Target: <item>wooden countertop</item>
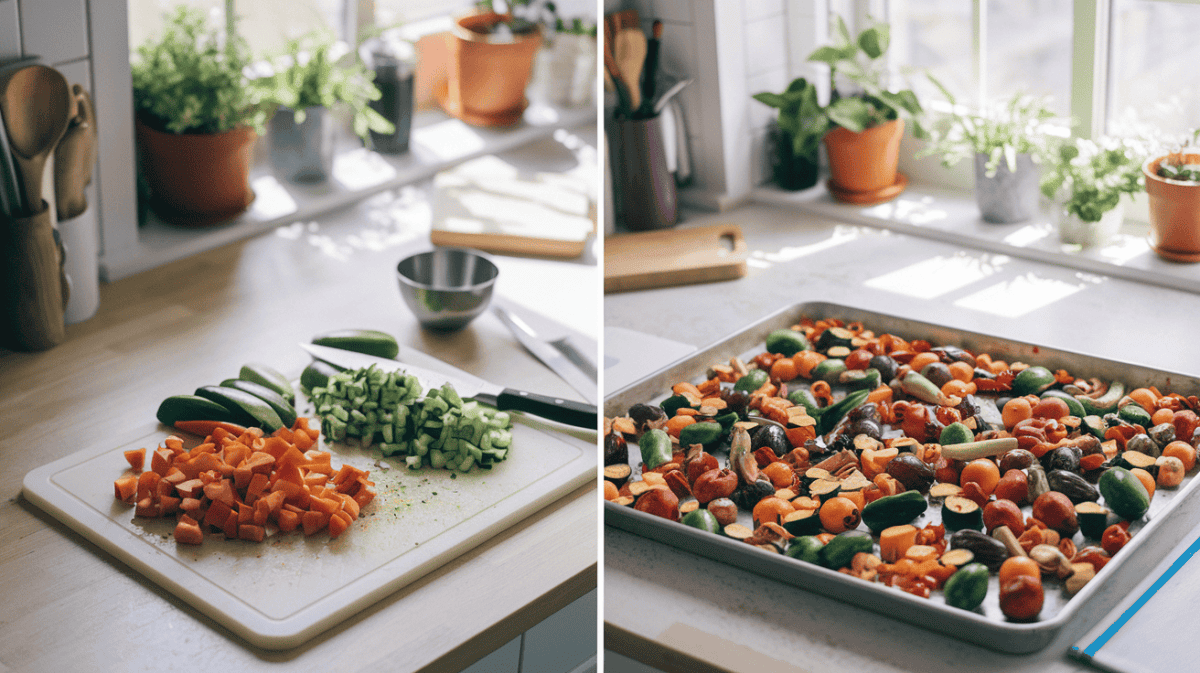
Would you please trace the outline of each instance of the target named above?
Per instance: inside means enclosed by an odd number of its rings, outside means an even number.
[[[321,332],[347,327],[380,328],[405,343],[490,380],[520,383],[525,389],[574,397],[574,391],[519,346],[495,317],[487,313],[462,332],[442,336],[421,331],[398,295],[393,265],[407,253],[428,248],[428,225],[408,212],[419,205],[383,196],[308,226],[299,225],[208,252],[101,287],[100,313],[84,323],[68,326],[66,342],[45,353],[0,353],[0,547],[0,670],[318,670],[459,671],[597,586],[597,493],[590,484],[296,649],[277,653],[254,648],[67,528],[20,496],[26,472],[101,441],[119,441],[151,421],[161,399],[233,375],[245,362],[260,361],[297,376],[309,359],[295,344]],[[565,263],[498,256],[500,292],[595,338],[599,279],[594,258]],[[572,287],[571,293],[529,292],[538,287]],[[576,437],[595,444],[595,433],[580,432]]]

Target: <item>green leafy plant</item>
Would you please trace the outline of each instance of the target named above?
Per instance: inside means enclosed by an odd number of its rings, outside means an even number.
[[[760,92],[751,96],[756,100],[771,107],[778,109],[777,124],[786,139],[792,143],[792,151],[795,156],[815,157],[824,136],[833,126],[818,101],[816,87],[804,78],[796,78],[783,93]]]
[[[369,106],[369,102],[380,99],[381,94],[373,82],[374,75],[360,62],[354,59],[348,47],[343,43],[337,42],[328,32],[318,31],[288,42],[284,54],[274,59],[274,73],[256,81],[255,85],[263,102],[285,107],[294,111],[296,124],[302,123],[306,117],[306,109],[313,107],[333,108],[339,105],[348,107],[353,116],[353,127],[355,134],[367,140],[369,131],[385,134],[394,132],[394,126]]]
[[[569,23],[560,18],[555,19],[555,31],[562,34],[568,34],[581,35],[593,37],[597,37],[597,26],[595,22],[587,21],[579,16],[571,19]]]
[[[926,136],[921,120],[923,110],[915,93],[910,88],[892,92],[885,85],[887,74],[885,55],[890,43],[890,29],[887,23],[876,22],[852,38],[843,19],[838,15],[835,24],[832,44],[820,47],[808,56],[808,61],[828,64],[830,68],[831,101],[822,111],[832,124],[857,132],[897,119],[902,118],[912,122],[914,135],[921,138]]]
[[[247,125],[262,133],[267,113],[253,95],[245,70],[250,61],[249,46],[234,30],[230,19],[224,35],[209,26],[204,13],[186,6],[180,6],[166,18],[162,35],[158,40],[149,40],[138,48],[131,66],[135,110],[151,128],[172,133],[216,133]]]
[[[1018,154],[1029,154],[1035,163],[1046,164],[1053,160],[1055,151],[1063,139],[1048,132],[1050,124],[1066,125],[1049,108],[1049,98],[1018,93],[1002,104],[982,108],[978,113],[962,113],[953,95],[933,75],[928,75],[952,107],[947,128],[931,132],[931,142],[917,154],[917,158],[940,154],[943,166],[948,168],[963,160],[982,153],[987,156],[985,167],[987,177],[994,177],[1003,160],[1010,173],[1016,173],[1016,162]]]
[[[1134,194],[1144,189],[1144,179],[1141,169],[1141,158],[1146,152],[1145,144],[1133,139],[1103,138],[1098,141],[1079,139],[1059,147],[1042,179],[1041,190],[1046,197],[1059,200],[1067,212],[1086,222],[1098,222],[1105,213],[1118,206],[1122,194]]]
[[[539,24],[554,26],[558,20],[555,3],[545,0],[500,0],[499,4],[492,0],[480,0],[475,3],[478,10],[498,13],[506,18],[488,28],[492,34],[507,29],[514,34],[525,34],[535,31]]]

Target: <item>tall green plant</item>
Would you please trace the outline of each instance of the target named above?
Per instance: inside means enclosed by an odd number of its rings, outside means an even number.
[[[204,13],[186,6],[180,6],[166,18],[161,38],[149,40],[137,48],[131,67],[135,110],[153,128],[172,133],[215,133],[247,125],[263,130],[266,114],[253,95],[244,69],[250,64],[250,52],[246,41],[228,28],[234,21],[230,13],[225,36],[210,27]]]
[[[888,73],[884,57],[890,44],[890,28],[887,23],[876,22],[852,38],[843,19],[837,15],[834,27],[832,43],[818,48],[807,58],[811,62],[826,63],[830,68],[831,101],[824,111],[829,121],[838,126],[857,132],[897,119],[906,119],[912,123],[914,135],[922,138],[926,135],[922,123],[923,110],[915,93],[910,88],[892,92],[886,85]],[[851,85],[850,92],[842,90],[842,80]]]

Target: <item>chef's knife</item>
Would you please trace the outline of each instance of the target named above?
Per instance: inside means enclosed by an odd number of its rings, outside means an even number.
[[[596,429],[598,425],[597,409],[594,405],[522,391],[493,384],[461,371],[459,377],[450,376],[399,361],[377,357],[337,348],[301,343],[301,347],[317,358],[334,365],[348,369],[359,369],[374,366],[385,371],[402,371],[416,377],[424,389],[435,388],[449,382],[461,397],[475,399],[504,411],[512,410],[525,412],[551,420],[587,429]]]
[[[561,352],[538,337],[535,331],[518,316],[512,314],[502,307],[497,306],[492,309],[523,346],[582,395],[588,402],[595,403],[597,396],[597,382],[584,374]]]

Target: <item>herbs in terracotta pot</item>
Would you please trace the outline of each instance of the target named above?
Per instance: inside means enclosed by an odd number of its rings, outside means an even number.
[[[898,119],[906,119],[914,124],[914,132],[919,138],[926,135],[920,122],[923,110],[915,93],[910,88],[892,92],[886,84],[888,72],[884,57],[890,44],[890,28],[887,23],[877,22],[860,32],[856,38],[852,38],[843,19],[837,16],[831,44],[820,47],[810,54],[807,61],[827,64],[830,69],[830,102],[823,110],[831,124],[858,132]]]
[[[808,61],[827,64],[830,69],[830,103],[821,109],[831,128],[823,139],[828,150],[831,178],[830,191],[837,199],[858,204],[876,203],[893,198],[902,191],[906,182],[897,170],[900,144],[906,121],[911,123],[914,136],[926,137],[921,121],[923,110],[912,89],[891,90],[887,84],[888,73],[884,56],[890,44],[890,29],[887,23],[874,23],[852,38],[842,18],[836,17],[831,44],[818,48],[808,57]]]
[[[394,129],[392,124],[370,107],[369,102],[380,99],[380,93],[372,81],[374,76],[362,63],[354,59],[349,47],[325,32],[318,31],[288,42],[285,53],[273,61],[274,71],[271,75],[257,80],[255,84],[263,101],[292,110],[297,124],[303,123],[308,109],[320,107],[331,109],[344,106],[352,115],[354,133],[369,142],[368,132],[391,133]]]
[[[537,29],[539,25],[555,25],[557,21],[556,6],[546,0],[513,0],[509,2],[488,0],[483,0],[475,3],[478,10],[484,12],[494,12],[504,17],[499,21],[486,27],[488,34],[501,35],[507,32],[516,35],[528,34]]]
[[[1191,137],[1186,139],[1181,146],[1174,149],[1166,155],[1158,165],[1156,174],[1161,178],[1188,182],[1200,182],[1200,164],[1189,162],[1188,158],[1196,156],[1196,149],[1190,145],[1200,137],[1200,128],[1192,133]]]
[[[1002,104],[984,107],[976,113],[964,113],[952,94],[933,75],[928,78],[939,88],[952,108],[944,128],[933,130],[930,143],[916,157],[940,155],[942,165],[949,168],[966,158],[973,159],[976,167],[975,196],[984,219],[990,222],[1007,223],[1027,220],[1037,211],[1039,192],[1039,166],[1050,163],[1062,138],[1054,132],[1068,125],[1049,110],[1049,98],[1017,93]]]
[[[181,5],[165,21],[161,39],[149,41],[137,48],[131,64],[135,112],[152,128],[171,133],[215,133],[249,125],[261,133],[266,117],[263,107],[258,105],[245,72],[251,58],[248,44],[228,26],[224,35],[210,28],[204,12]]]

